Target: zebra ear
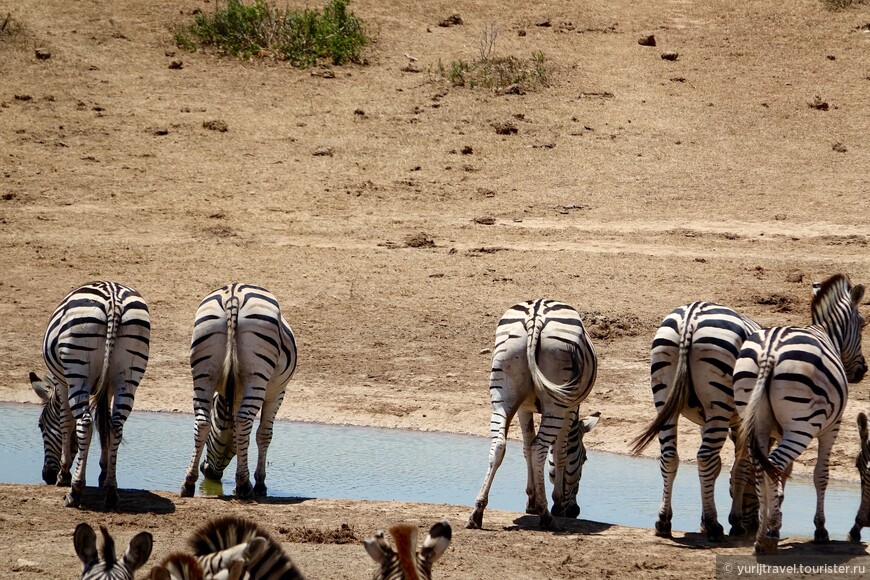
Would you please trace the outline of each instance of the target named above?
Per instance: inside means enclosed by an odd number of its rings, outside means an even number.
[[[87,569],[98,561],[96,542],[96,536],[93,528],[86,523],[82,522],[76,528],[74,534],[74,546],[76,553]]]
[[[382,564],[387,556],[393,551],[386,542],[384,538],[384,532],[380,530],[376,532],[375,536],[364,541],[364,545],[365,549],[372,559],[379,564]]]
[[[150,577],[151,580],[171,580],[171,576],[168,570],[162,566],[155,566],[151,568]]]
[[[141,532],[132,539],[124,556],[124,561],[127,568],[132,572],[144,565],[150,556],[153,546],[153,538],[151,534],[147,532]]]
[[[854,305],[858,306],[863,298],[865,293],[865,289],[863,285],[859,284],[852,288],[851,294],[851,298]]]
[[[581,422],[582,432],[587,433],[595,427],[599,421],[600,417],[600,412],[596,412],[584,418]]]
[[[256,537],[248,542],[245,548],[242,556],[243,558],[243,563],[249,563],[257,559],[266,552],[267,542],[265,538],[261,537]]]
[[[29,372],[29,379],[33,390],[40,398],[44,403],[48,400],[51,391],[50,387],[33,372]]]
[[[434,525],[425,539],[422,546],[421,555],[431,562],[437,561],[447,549],[452,539],[452,530],[448,521],[442,520]]]

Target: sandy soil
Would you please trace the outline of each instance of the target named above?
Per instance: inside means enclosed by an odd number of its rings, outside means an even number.
[[[377,41],[367,52],[368,65],[297,70],[275,62],[248,62],[177,50],[170,28],[210,2],[41,0],[0,4],[25,30],[0,39],[0,155],[0,400],[36,402],[25,377],[42,366],[41,343],[46,320],[66,291],[93,278],[115,279],[138,288],[152,307],[152,359],[136,400],[136,409],[191,411],[191,385],[187,358],[193,314],[201,296],[230,281],[255,281],[276,293],[300,343],[300,364],[279,415],[285,419],[487,434],[490,413],[486,385],[494,323],[510,304],[538,295],[562,299],[583,311],[601,360],[598,381],[582,411],[601,411],[603,420],[587,440],[594,449],[622,452],[653,412],[648,384],[648,346],[659,320],[676,305],[699,298],[730,304],[765,324],[805,324],[811,283],[841,270],[857,282],[870,283],[867,242],[870,82],[867,4],[832,13],[819,1],[612,2],[462,2],[462,25],[441,28],[439,21],[459,11],[454,3],[358,0],[351,8],[370,24]],[[362,537],[400,518],[428,525],[446,516],[460,529],[469,507],[318,501],[242,504],[157,493],[117,515],[59,510],[61,492],[55,488],[3,486],[2,561],[34,560],[37,567],[19,566],[15,577],[71,577],[71,532],[78,519],[106,522],[123,536],[145,526],[157,535],[159,553],[211,512],[254,510],[272,526],[336,527],[348,521]],[[609,576],[712,577],[714,550],[685,549],[706,545],[695,534],[667,543],[649,533],[579,521],[560,534],[536,532],[520,514],[491,514],[485,532],[460,531],[441,568],[446,577]],[[476,59],[482,30],[498,25],[497,54],[523,56],[542,50],[553,70],[550,87],[516,96],[451,86],[437,74],[438,63]],[[312,577],[362,573],[369,565],[358,546],[292,544],[291,550]],[[834,477],[855,481],[856,413],[869,408],[867,381],[853,387],[833,462]],[[681,426],[682,457],[693,458],[699,437],[694,425]],[[795,472],[806,475],[815,463],[813,448],[801,458]],[[409,247],[407,239],[422,232],[434,247]],[[513,122],[517,134],[498,135],[494,124]],[[203,127],[212,119],[227,123],[226,133]],[[656,48],[637,44],[644,34],[656,35]],[[679,52],[677,61],[662,60],[663,51]],[[50,59],[36,59],[36,48],[50,51]]]

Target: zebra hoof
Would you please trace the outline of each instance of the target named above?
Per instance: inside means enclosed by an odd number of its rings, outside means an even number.
[[[554,504],[552,508],[551,513],[554,517],[565,517],[565,513],[566,511],[564,506],[560,504]]]
[[[106,487],[105,506],[109,509],[113,509],[117,507],[119,502],[119,496],[118,491],[116,486],[110,486]]]
[[[724,528],[714,519],[701,523],[701,532],[706,534],[708,541],[715,542],[722,542],[724,539]]]
[[[735,523],[737,524],[732,525],[729,531],[729,536],[734,537],[742,537],[747,534],[747,530],[739,523]]]
[[[180,492],[181,497],[193,497],[195,492],[195,482],[193,483],[183,482]]]
[[[540,517],[539,527],[543,530],[554,530],[556,526],[555,525],[555,520],[549,511],[545,511]]]
[[[249,481],[242,484],[237,484],[235,489],[233,490],[233,494],[239,499],[254,499],[254,492],[253,487]]]
[[[826,529],[822,528],[823,529],[816,529],[814,534],[814,538],[813,542],[817,544],[826,544],[830,542],[829,534]]]
[[[75,491],[71,489],[65,496],[64,501],[65,507],[70,507],[79,508],[81,501],[81,491]]]
[[[756,539],[754,548],[757,555],[774,555],[777,553],[779,537],[764,536]]]
[[[259,482],[254,485],[253,491],[254,497],[267,497],[267,487],[264,482]]]
[[[576,519],[580,514],[580,508],[577,503],[571,502],[565,509],[565,517],[572,518]]]
[[[69,473],[63,474],[65,473],[60,473],[57,478],[55,485],[59,487],[69,487],[71,484],[71,474]]]
[[[861,526],[856,525],[849,531],[849,537],[850,541],[855,542],[861,542]]]
[[[670,521],[657,520],[655,524],[655,535],[659,537],[670,538],[672,537],[672,527]]]
[[[475,509],[470,516],[466,524],[466,529],[482,529],[483,510]]]

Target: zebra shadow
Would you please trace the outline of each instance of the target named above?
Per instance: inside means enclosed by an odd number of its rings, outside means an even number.
[[[743,536],[725,536],[724,540],[720,542],[710,541],[705,533],[695,532],[686,532],[681,536],[675,536],[668,538],[661,538],[665,540],[685,549],[692,549],[703,550],[715,548],[722,548],[745,547],[751,550],[754,545],[754,534]],[[652,536],[652,529],[650,533]]]
[[[582,534],[588,535],[602,533],[613,526],[612,524],[588,520],[556,517],[555,520],[555,528],[551,530],[541,530],[540,525],[540,518],[535,515],[523,515],[512,521],[515,525],[502,527],[506,531],[517,531],[521,530],[538,531],[543,531],[551,533],[555,535]]]
[[[270,496],[262,497],[258,497],[247,499],[241,499],[234,495],[213,495],[203,495],[195,496],[199,499],[214,500],[228,502],[232,501],[236,502],[267,505],[294,505],[313,500],[317,498],[305,497],[274,497]]]
[[[868,556],[867,545],[861,542],[841,541],[831,541],[825,544],[818,544],[809,539],[792,539],[787,537],[780,541],[777,556],[823,556],[827,558],[839,556],[843,556],[845,561],[855,556]]]
[[[81,508],[90,511],[99,512],[130,513],[134,514],[145,513],[165,514],[175,512],[176,508],[172,500],[147,490],[129,489],[119,489],[119,504],[113,508],[106,508],[104,504],[105,492],[102,488],[85,486],[82,495]]]

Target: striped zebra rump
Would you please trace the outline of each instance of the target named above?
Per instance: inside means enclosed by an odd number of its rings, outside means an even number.
[[[41,422],[46,450],[45,478],[51,478],[59,431],[60,435],[60,465],[56,478],[58,484],[70,484],[71,488],[64,502],[69,506],[79,505],[92,429],[97,426],[102,451],[100,484],[106,487],[106,503],[111,507],[117,503],[117,485],[115,478],[117,449],[122,437],[124,424],[132,409],[136,391],[147,367],[150,345],[150,317],[146,302],[135,289],[113,282],[98,281],[81,287],[68,294],[54,312],[48,325],[43,342],[43,353],[48,372],[44,381],[31,372],[31,385],[46,405]],[[70,475],[73,456],[78,451],[79,458],[74,475]],[[62,400],[59,412],[55,406],[54,396]]]
[[[364,546],[368,554],[379,566],[372,575],[373,580],[431,580],[433,564],[442,556],[449,546],[452,536],[452,530],[448,521],[444,520],[433,525],[419,550],[417,550],[418,527],[410,524],[397,524],[389,529],[395,549],[387,542],[383,531],[379,531],[371,538],[364,541]]]
[[[86,523],[80,523],[76,528],[74,534],[74,546],[76,553],[83,564],[81,580],[133,580],[135,571],[143,566],[150,556],[153,546],[153,539],[151,534],[147,532],[141,532],[132,538],[126,551],[120,559],[116,556],[114,540],[104,526],[99,526],[103,539],[102,554],[98,554],[95,531]]]
[[[859,473],[861,482],[861,502],[855,520],[855,524],[849,534],[851,540],[857,542],[861,540],[861,529],[870,523],[870,432],[868,432],[868,419],[866,413],[860,412],[857,419],[860,447],[856,460],[856,467]]]
[[[234,456],[238,457],[235,493],[242,497],[266,494],[265,478],[266,454],[272,436],[273,422],[284,397],[286,385],[296,368],[297,356],[296,342],[292,331],[282,315],[277,298],[262,287],[248,284],[230,284],[211,293],[203,299],[195,315],[190,357],[194,389],[195,433],[195,448],[182,488],[182,495],[192,496],[199,469],[207,478],[220,480],[226,467]],[[259,413],[260,420],[257,432],[257,466],[255,476],[256,485],[251,485],[248,464],[248,451],[254,420]],[[199,464],[203,447],[206,451],[206,459]]]
[[[848,384],[862,379],[868,368],[861,349],[861,331],[865,322],[857,308],[864,296],[864,286],[857,285],[853,287],[846,276],[838,273],[815,288],[811,304],[812,324],[806,327],[774,327],[755,332],[744,343],[734,369],[735,404],[742,421],[738,434],[738,452],[749,455],[755,466],[760,502],[760,523],[756,541],[756,551],[760,553],[776,553],[779,536],[784,479],[790,474],[793,463],[806,449],[813,439],[818,439],[818,457],[814,471],[817,500],[815,541],[827,543],[829,535],[825,528],[824,497],[828,481],[830,453],[839,431],[841,419],[848,397]],[[778,443],[770,450],[772,438]]]

